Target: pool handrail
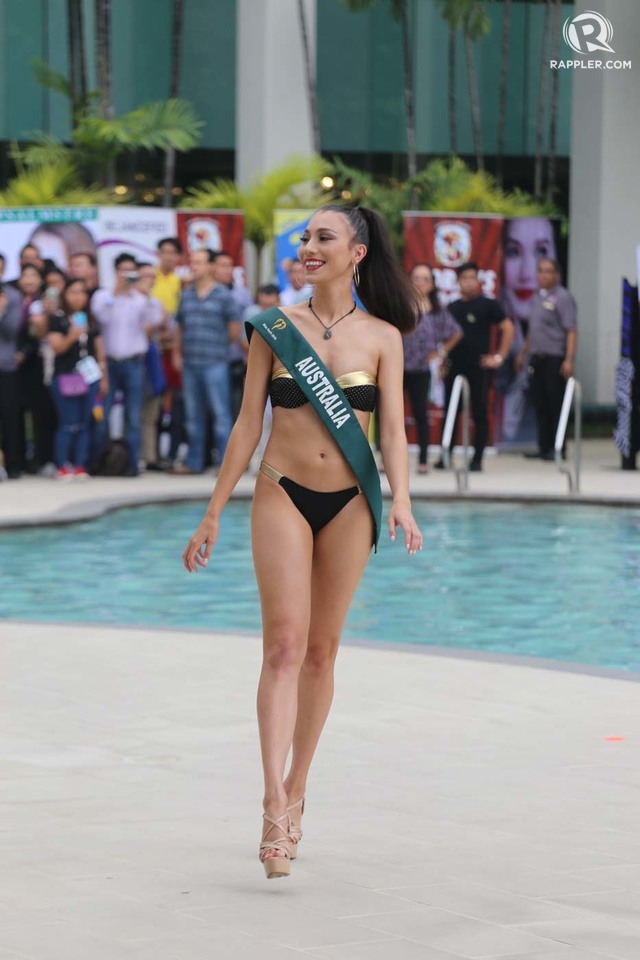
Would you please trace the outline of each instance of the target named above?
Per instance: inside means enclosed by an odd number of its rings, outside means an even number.
[[[561,473],[567,476],[569,487],[569,493],[580,493],[581,454],[582,414],[582,390],[580,382],[573,377],[569,377],[566,384],[561,411],[555,438],[554,455],[556,465]],[[573,475],[570,467],[565,466],[562,456],[562,451],[565,441],[567,428],[572,405],[575,405],[574,432],[574,470]]]
[[[469,485],[469,448],[470,426],[470,391],[469,382],[465,376],[457,375],[453,384],[450,401],[447,409],[441,447],[441,454],[443,462],[446,468],[452,467],[451,456],[451,448],[460,400],[462,396],[463,446],[463,467],[454,469],[458,492],[467,492]]]

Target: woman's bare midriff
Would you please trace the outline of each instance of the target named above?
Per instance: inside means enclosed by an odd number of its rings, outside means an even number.
[[[271,466],[294,481],[311,489],[324,492],[346,488],[357,483],[355,476],[315,411],[309,403],[293,409],[277,407],[273,410],[273,421],[271,434],[262,459]],[[370,414],[363,411],[353,411],[367,436]]]

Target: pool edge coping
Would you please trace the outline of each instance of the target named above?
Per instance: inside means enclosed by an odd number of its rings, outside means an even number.
[[[113,497],[88,500],[70,504],[50,513],[11,518],[0,518],[0,531],[43,526],[62,526],[100,518],[118,510],[137,507],[200,501],[206,503],[208,496],[199,491],[183,491],[178,492],[133,494],[120,494]],[[448,493],[412,493],[412,502],[471,502],[527,504],[564,504],[574,506],[604,506],[618,508],[640,508],[640,498],[622,497],[612,497],[604,495],[555,494],[463,493],[454,492]],[[248,501],[253,500],[253,491],[234,491],[229,500]],[[391,501],[391,496],[383,494],[383,500]]]
[[[640,683],[640,671],[601,666],[528,655],[511,654],[504,652],[475,650],[470,648],[454,648],[428,644],[369,640],[363,637],[346,637],[342,636],[339,645],[364,650],[381,650],[394,653],[398,652],[460,660],[491,663],[501,665],[544,670],[559,673],[566,673],[603,679]],[[165,634],[184,633],[213,639],[225,637],[241,637],[254,641],[262,641],[262,634],[256,631],[227,629],[221,630],[179,626],[145,625],[131,625],[83,621],[60,621],[0,618],[0,622],[10,625],[59,628],[64,627],[120,631],[133,631],[138,633],[159,632]]]

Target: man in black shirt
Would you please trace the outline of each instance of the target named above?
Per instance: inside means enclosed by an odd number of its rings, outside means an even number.
[[[500,368],[508,354],[514,333],[513,323],[505,314],[498,301],[483,296],[478,278],[478,269],[475,263],[467,262],[456,269],[462,299],[449,304],[448,309],[463,330],[463,338],[450,354],[450,365],[446,381],[446,409],[449,404],[455,378],[459,375],[465,376],[469,382],[471,410],[475,427],[474,454],[469,466],[470,471],[480,471],[482,467],[482,457],[487,442],[488,430],[487,405],[487,371]],[[492,325],[500,326],[500,342],[496,353],[490,353]],[[442,460],[436,466],[443,466]]]

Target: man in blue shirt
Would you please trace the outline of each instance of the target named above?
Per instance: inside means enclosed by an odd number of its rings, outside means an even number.
[[[182,370],[184,399],[189,450],[185,464],[174,468],[174,472],[193,474],[203,472],[205,462],[206,414],[210,411],[214,417],[214,435],[220,463],[224,455],[233,423],[231,411],[230,378],[228,355],[229,344],[241,337],[241,326],[238,308],[230,291],[213,277],[211,268],[216,256],[211,250],[199,250],[190,255],[190,265],[193,281],[192,285],[183,292],[176,317],[177,326],[173,360],[176,370]]]

